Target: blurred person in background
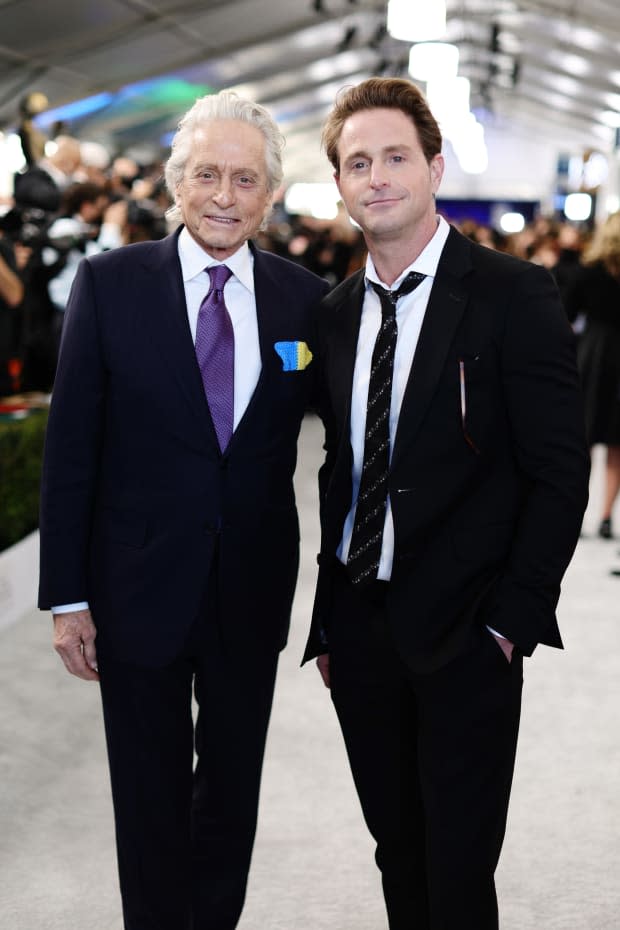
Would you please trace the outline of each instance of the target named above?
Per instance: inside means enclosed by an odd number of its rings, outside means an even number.
[[[620,490],[620,212],[613,214],[596,229],[591,242],[584,251],[581,269],[565,295],[566,311],[571,321],[581,320],[581,332],[578,347],[578,361],[584,394],[587,437],[590,447],[600,444],[606,447],[605,483],[598,535],[606,540],[613,537],[612,511]]]
[[[109,180],[109,170],[111,159],[108,149],[103,144],[90,141],[81,141],[80,148],[81,166],[79,170],[81,181],[88,181],[103,187],[107,187]]]
[[[469,240],[437,215],[435,199],[444,172],[441,132],[420,90],[407,80],[373,78],[338,95],[322,136],[343,201],[364,232],[369,255],[365,267],[333,290],[319,309],[318,341],[325,392],[326,458],[319,478],[322,538],[313,619],[305,659],[315,656],[340,722],[365,819],[376,843],[390,930],[497,930],[499,925],[494,875],[504,837],[520,718],[523,660],[540,644],[562,647],[556,616],[561,579],[573,553],[587,500],[589,467],[573,335],[548,271]]]
[[[71,287],[82,258],[123,245],[123,232],[127,217],[127,204],[122,200],[111,204],[109,196],[105,188],[91,182],[72,184],[63,193],[59,215],[47,229],[47,241],[42,253],[43,264],[53,267],[54,272],[48,283],[48,290],[51,302],[55,309],[55,319],[52,327],[59,341]]]
[[[550,231],[536,238],[531,247],[527,256],[528,260],[545,268],[551,270],[556,266],[559,258],[559,251],[558,238],[555,231]]]
[[[15,251],[11,241],[3,237],[0,232],[0,397],[15,393],[15,383],[14,376],[11,370],[11,364],[17,353],[20,322],[18,314],[18,309],[23,301],[24,291],[23,284],[18,274]]]
[[[556,281],[563,304],[566,305],[566,297],[579,274],[582,251],[583,251],[585,234],[575,225],[567,221],[559,225],[557,233],[557,257],[555,263],[549,268]]]
[[[57,359],[58,341],[56,316],[57,312],[49,298],[48,285],[55,272],[55,267],[42,263],[42,248],[36,244],[23,242],[18,239],[14,243],[18,273],[24,285],[24,295],[20,310],[19,354],[21,361],[20,389],[25,392],[35,391],[47,393],[52,389]]]
[[[109,174],[109,187],[110,193],[114,196],[128,196],[131,192],[132,186],[140,177],[140,167],[134,159],[124,155],[120,155],[113,159]]]
[[[73,184],[82,180],[80,174],[81,162],[81,146],[79,141],[71,136],[59,135],[49,144],[48,153],[37,162],[38,167],[48,173],[60,191],[64,190]]]
[[[282,136],[267,110],[230,92],[202,97],[181,120],[165,171],[179,230],[161,241],[139,243],[85,258],[79,265],[68,306],[46,440],[41,499],[40,608],[54,611],[55,646],[71,674],[100,683],[114,803],[119,870],[125,930],[234,930],[243,906],[256,825],[261,769],[279,654],[286,642],[299,561],[299,530],[293,482],[300,424],[315,388],[314,342],[316,305],[328,287],[316,276],[249,243],[265,220],[282,176]],[[192,693],[199,709],[193,720]]]

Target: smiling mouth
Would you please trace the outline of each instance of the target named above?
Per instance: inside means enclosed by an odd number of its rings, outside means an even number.
[[[365,206],[369,207],[376,206],[390,205],[394,204],[398,202],[398,198],[389,198],[385,199],[375,199],[366,203]]]
[[[239,222],[238,218],[222,216],[214,215],[206,215],[205,217],[208,221],[218,223],[216,224],[229,225],[227,226],[233,225]]]

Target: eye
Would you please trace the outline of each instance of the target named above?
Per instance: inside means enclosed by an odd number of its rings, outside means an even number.
[[[403,156],[399,154],[393,154],[391,157],[391,161],[397,163],[401,163],[405,160]]]
[[[245,188],[254,187],[256,184],[256,179],[250,176],[243,175],[237,178],[237,182],[240,186]]]

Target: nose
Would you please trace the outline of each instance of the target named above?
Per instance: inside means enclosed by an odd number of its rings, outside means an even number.
[[[373,189],[378,189],[385,186],[389,183],[384,170],[384,166],[379,162],[374,162],[371,164],[370,177],[370,184]]]
[[[225,176],[221,176],[218,180],[217,187],[213,194],[212,198],[217,205],[221,207],[227,207],[233,204],[234,200],[234,187],[231,178]]]

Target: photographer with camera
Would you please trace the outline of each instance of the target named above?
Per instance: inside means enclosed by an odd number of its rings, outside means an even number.
[[[126,219],[126,205],[122,200],[110,205],[109,196],[103,187],[88,181],[73,185],[64,192],[60,216],[53,221],[47,232],[47,239],[42,258],[47,265],[61,261],[61,267],[49,284],[49,292],[53,303],[59,311],[64,312],[72,282],[82,257],[120,246],[123,240],[123,229]]]
[[[122,200],[111,204],[106,189],[89,181],[73,185],[64,192],[60,214],[47,229],[45,245],[42,252],[43,263],[48,266],[53,265],[58,269],[48,284],[48,293],[55,310],[52,327],[57,343],[60,337],[65,309],[75,274],[82,258],[123,245],[123,232],[127,215],[127,204]]]

